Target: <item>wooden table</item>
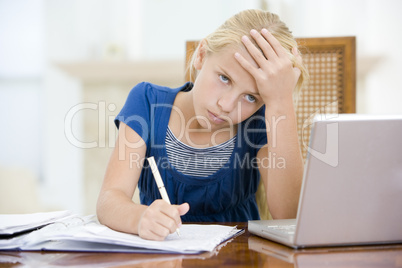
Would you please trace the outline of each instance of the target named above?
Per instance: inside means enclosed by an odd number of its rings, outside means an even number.
[[[228,223],[228,225],[236,225],[241,228],[245,229],[245,233],[224,243],[213,252],[194,255],[150,254],[106,253],[83,253],[75,252],[71,253],[61,252],[0,252],[0,267],[44,267],[48,266],[55,267],[61,266],[66,267],[70,266],[79,267],[189,267],[315,267],[402,267],[402,244],[394,245],[347,247],[321,248],[294,250],[276,243],[254,236],[247,231],[247,223]]]

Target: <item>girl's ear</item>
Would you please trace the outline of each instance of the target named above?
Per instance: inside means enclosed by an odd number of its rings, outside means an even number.
[[[202,67],[206,55],[205,42],[207,42],[203,39],[200,43],[196,53],[197,53],[195,59],[194,63],[194,67],[196,70],[200,70]]]

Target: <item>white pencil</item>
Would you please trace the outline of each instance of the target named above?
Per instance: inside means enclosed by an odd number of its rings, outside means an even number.
[[[163,200],[167,202],[169,204],[171,204],[170,200],[167,193],[160,174],[158,168],[154,159],[154,157],[149,157],[147,159],[149,163],[155,180],[158,188]],[[180,232],[178,228],[176,230],[177,235],[180,236]]]

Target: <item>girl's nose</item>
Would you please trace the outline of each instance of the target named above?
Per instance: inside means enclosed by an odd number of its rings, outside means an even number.
[[[221,95],[218,100],[218,105],[223,112],[228,113],[229,113],[235,109],[237,105],[237,97],[233,95],[235,94],[230,94],[230,92],[226,92],[226,93]]]

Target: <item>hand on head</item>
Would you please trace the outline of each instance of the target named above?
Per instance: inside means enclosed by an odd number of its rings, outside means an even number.
[[[246,36],[242,36],[242,41],[247,51],[239,52],[235,53],[235,57],[241,66],[255,79],[258,89],[260,95],[266,104],[271,101],[274,101],[286,99],[292,99],[292,94],[301,73],[299,68],[294,67],[287,51],[273,35],[267,29],[262,29],[261,32],[251,29],[250,34],[255,41],[258,47]],[[296,48],[292,48],[293,55],[297,61],[301,63],[301,57],[298,53]]]

